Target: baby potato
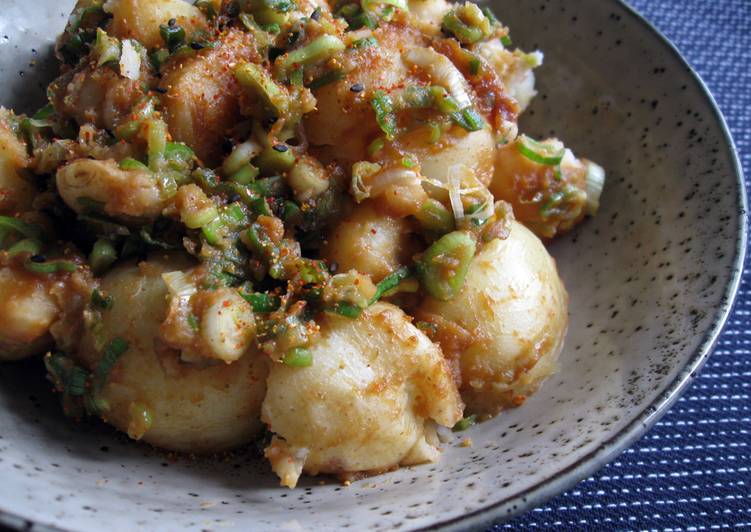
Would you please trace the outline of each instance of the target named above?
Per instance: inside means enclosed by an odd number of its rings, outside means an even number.
[[[101,161],[89,159],[78,159],[57,170],[56,180],[58,191],[67,205],[76,212],[81,213],[89,209],[91,203],[100,204],[107,215],[126,220],[135,218],[151,221],[155,220],[160,214],[165,205],[158,183],[149,172],[137,170],[122,170],[114,160]]]
[[[268,392],[262,408],[262,419],[276,435],[266,454],[284,486],[294,487],[302,470],[312,474],[325,473],[344,475],[359,472],[379,472],[398,466],[434,461],[439,453],[432,423],[451,427],[462,418],[462,404],[439,348],[414,326],[400,308],[379,302],[371,307],[357,320],[327,314],[321,325],[321,338],[310,346],[313,364],[308,367],[292,367],[281,364],[273,365],[268,380]]]
[[[519,405],[541,385],[542,381],[554,372],[567,327],[567,312],[568,296],[557,272],[555,264],[540,240],[522,224],[513,221],[509,238],[493,240],[481,250],[470,265],[463,291],[453,300],[444,302],[428,297],[421,306],[422,312],[439,316],[458,325],[469,333],[469,340],[459,353],[462,383],[461,392],[469,413],[487,416],[497,415],[503,409]]]
[[[60,314],[60,310],[53,295],[51,295],[49,283],[38,276],[14,267],[6,266],[0,268],[0,339],[0,361],[17,360],[38,354],[48,348],[53,341],[49,333],[50,327]]]
[[[159,48],[165,46],[160,33],[160,25],[165,24],[172,19],[185,30],[187,37],[198,30],[207,29],[206,20],[202,12],[191,3],[181,0],[109,0],[105,5],[105,9],[113,15],[109,33],[121,39],[128,38],[136,39],[148,49]]]
[[[410,263],[412,254],[417,251],[411,239],[411,227],[407,219],[391,217],[380,212],[369,201],[359,206],[346,218],[332,229],[322,250],[322,257],[328,261],[337,263],[339,271],[347,271],[353,269],[370,276],[375,283],[379,281],[403,265]]]
[[[207,165],[218,165],[221,161],[222,143],[229,129],[237,122],[240,111],[240,96],[242,91],[233,73],[235,64],[255,60],[255,48],[249,33],[230,29],[223,36],[219,47],[202,51],[195,56],[168,65],[160,84],[161,88],[167,91],[163,98],[168,126],[175,139],[188,144]]]
[[[98,397],[110,405],[103,418],[132,437],[165,449],[198,453],[220,451],[249,443],[261,429],[259,417],[261,403],[265,394],[266,358],[250,351],[232,364],[200,365],[183,364],[180,360],[180,352],[169,348],[160,339],[160,327],[168,311],[168,290],[161,274],[190,266],[188,259],[173,255],[153,258],[140,264],[125,264],[111,271],[102,280],[100,289],[113,298],[112,308],[101,311],[101,318],[88,327],[77,354],[79,360],[92,370],[102,358],[101,344],[119,338],[128,342],[128,348],[111,371]]]
[[[0,215],[11,215],[29,211],[36,192],[34,185],[24,177],[23,171],[29,164],[29,159],[26,147],[12,132],[7,122],[8,111],[0,106]]]

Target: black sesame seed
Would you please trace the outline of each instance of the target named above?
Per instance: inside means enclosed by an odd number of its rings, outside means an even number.
[[[360,83],[356,83],[350,87],[350,91],[356,93],[362,92],[364,90],[364,86]]]
[[[329,266],[329,270],[332,274],[337,272],[339,267],[338,263],[334,261],[332,261]]]
[[[31,255],[30,259],[32,262],[39,263],[43,263],[47,260],[45,256],[40,254],[37,254],[32,256]]]
[[[321,15],[321,11],[320,8],[317,8],[311,13],[310,18],[310,19],[314,21],[318,21],[319,20]]]
[[[159,87],[155,87],[157,88],[154,88],[154,91],[160,94],[165,94],[169,91],[165,88]]]
[[[197,42],[191,42],[190,47],[194,50],[200,50],[206,47],[205,46],[205,45],[201,43]]]
[[[173,27],[177,24],[177,22],[175,18],[171,18],[173,19],[169,19],[168,24],[168,26]]]
[[[288,151],[289,147],[283,144],[278,144],[273,146],[273,149],[278,152],[283,153],[287,151]]]
[[[270,117],[266,119],[265,120],[264,122],[267,127],[269,127],[275,124],[278,120],[278,118],[274,117]]]

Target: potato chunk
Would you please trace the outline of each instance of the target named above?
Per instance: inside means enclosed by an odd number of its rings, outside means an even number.
[[[567,310],[568,298],[553,261],[538,238],[521,224],[514,221],[509,237],[504,240],[497,239],[486,245],[472,262],[461,295],[445,303],[429,297],[422,305],[421,312],[438,316],[459,326],[469,333],[469,340],[457,355],[460,361],[462,383],[461,392],[469,412],[484,415],[495,415],[503,409],[519,405],[541,385],[542,381],[554,372],[567,327]]]
[[[259,417],[261,403],[265,394],[266,358],[250,351],[231,364],[201,365],[186,364],[180,361],[180,352],[167,347],[160,339],[160,327],[168,311],[168,289],[161,275],[166,272],[188,267],[190,262],[178,256],[158,257],[140,264],[125,264],[108,273],[102,280],[101,289],[114,298],[112,308],[102,312],[101,319],[87,330],[77,356],[90,368],[94,368],[102,357],[101,345],[119,337],[128,343],[128,349],[120,358],[108,377],[100,397],[111,406],[104,418],[118,429],[161,448],[187,452],[216,452],[249,443],[261,429]],[[146,411],[151,421],[150,426],[138,425],[139,415]]]
[[[434,461],[439,456],[432,423],[452,427],[462,416],[462,404],[439,348],[414,326],[403,312],[393,305],[380,303],[372,307],[357,321],[331,314],[323,321],[320,339],[311,346],[313,361],[310,367],[289,367],[282,364],[273,365],[269,376],[267,396],[263,404],[262,418],[277,435],[265,452],[284,486],[294,487],[301,472],[343,474],[383,471],[398,466]]]

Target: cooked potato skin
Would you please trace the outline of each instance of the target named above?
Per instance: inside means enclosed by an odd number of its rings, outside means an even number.
[[[129,348],[114,367],[100,396],[110,404],[111,409],[104,419],[120,430],[127,431],[131,421],[131,404],[145,405],[153,420],[150,428],[140,435],[144,441],[165,449],[197,453],[214,452],[232,448],[251,442],[261,429],[259,415],[261,402],[265,393],[266,359],[251,352],[232,364],[221,363],[204,367],[183,364],[179,361],[180,353],[165,347],[159,339],[159,328],[167,312],[167,288],[161,276],[165,272],[189,266],[189,261],[179,256],[153,257],[141,264],[123,264],[102,278],[101,289],[114,298],[113,308],[102,313],[102,329],[100,333],[107,341],[119,337],[129,342]],[[101,352],[96,349],[94,332],[88,329],[76,356],[89,368],[94,368],[101,357]]]
[[[175,19],[178,25],[182,26],[188,36],[200,29],[206,29],[206,20],[201,11],[190,3],[180,0],[112,0],[107,4],[107,8],[113,16],[109,31],[112,35],[122,39],[127,38],[136,39],[148,49],[158,48],[164,45],[160,32],[159,26],[166,23],[171,19]]]
[[[557,272],[555,264],[538,238],[520,223],[514,222],[507,240],[496,239],[485,246],[471,264],[462,293],[452,301],[442,302],[428,297],[421,307],[422,312],[437,315],[458,325],[468,332],[470,339],[457,355],[460,362],[462,384],[461,392],[469,413],[492,416],[504,409],[519,405],[540,386],[543,380],[554,372],[567,327],[567,294]]]
[[[347,271],[353,269],[371,276],[376,283],[403,265],[410,263],[412,254],[417,251],[411,235],[412,229],[410,222],[406,219],[393,217],[381,212],[369,201],[357,207],[346,219],[333,228],[322,251],[323,258],[338,265],[338,271]]]
[[[284,442],[272,446],[266,453],[284,484],[293,487],[297,479],[288,469],[295,460],[309,473],[345,473],[381,471],[407,463],[412,464],[435,459],[436,449],[431,443],[426,423],[429,418],[444,426],[452,426],[462,417],[462,404],[440,351],[426,336],[415,327],[401,310],[390,304],[379,303],[373,306],[358,320],[328,314],[322,324],[320,339],[310,346],[314,361],[310,367],[294,368],[279,364],[272,366],[268,381],[268,392],[262,408],[262,418]]]

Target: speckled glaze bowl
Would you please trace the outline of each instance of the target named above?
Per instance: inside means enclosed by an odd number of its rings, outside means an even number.
[[[493,6],[520,46],[545,50],[547,64],[538,72],[540,95],[525,119],[524,129],[534,135],[559,134],[574,150],[603,164],[610,173],[600,215],[550,246],[571,294],[570,329],[559,372],[523,407],[470,430],[471,448],[449,442],[440,462],[358,481],[348,487],[309,478],[295,491],[280,488],[267,466],[243,452],[220,461],[174,458],[128,440],[99,424],[75,424],[64,418],[38,361],[0,366],[0,522],[18,528],[78,530],[283,530],[469,528],[500,520],[538,504],[596,470],[645,432],[677,397],[705,361],[728,314],[738,283],[745,249],[745,201],[741,172],[726,126],[706,88],[666,40],[624,4],[610,0],[516,2],[497,0]],[[39,104],[54,64],[49,58],[52,40],[64,25],[72,0],[2,0],[0,14],[0,103],[27,109]]]

